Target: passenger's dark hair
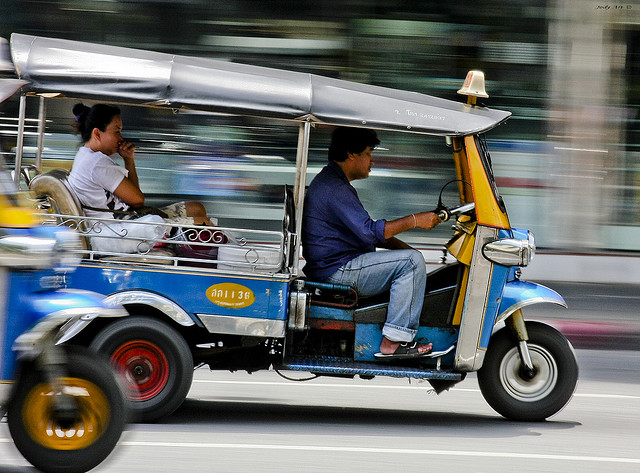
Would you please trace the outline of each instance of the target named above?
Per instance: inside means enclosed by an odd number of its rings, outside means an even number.
[[[329,161],[335,161],[340,162],[344,161],[348,158],[348,154],[361,153],[368,147],[375,148],[380,142],[375,131],[370,129],[343,127],[339,127],[334,130],[329,150],[328,157]]]
[[[78,102],[73,108],[73,113],[75,117],[75,127],[77,131],[81,136],[84,142],[90,141],[92,130],[97,127],[100,131],[105,131],[107,127],[114,117],[121,115],[120,110],[117,106],[106,104],[96,104],[90,107]]]

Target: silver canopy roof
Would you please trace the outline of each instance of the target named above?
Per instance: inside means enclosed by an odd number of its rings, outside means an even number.
[[[97,44],[17,34],[11,36],[11,55],[20,79],[30,82],[22,88],[25,92],[46,93],[61,93],[69,97],[162,106],[295,120],[309,120],[336,125],[366,126],[371,128],[408,131],[440,135],[468,135],[487,131],[506,120],[511,112],[471,106],[422,94],[328,78],[322,76],[213,60]]]

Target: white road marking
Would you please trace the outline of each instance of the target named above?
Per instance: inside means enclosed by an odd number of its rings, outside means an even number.
[[[605,399],[640,399],[640,396],[627,395],[605,394],[599,394],[575,393],[574,397],[596,398]]]
[[[273,382],[251,381],[236,381],[214,380],[196,380],[192,383],[213,384],[244,385],[279,386],[300,386],[322,388],[362,389],[377,389],[400,390],[425,388],[429,390],[433,389],[425,382],[419,382],[415,384],[407,385],[391,385],[387,386],[381,385],[343,384],[316,383],[306,382]],[[573,397],[578,397],[604,399],[624,399],[633,400],[640,399],[640,395],[631,395],[584,393],[575,393]],[[467,392],[480,393],[480,389],[466,388],[451,388],[451,392]],[[419,385],[424,383],[424,386]]]
[[[209,449],[214,448],[244,450],[266,450],[324,452],[333,452],[376,454],[423,455],[432,455],[458,457],[497,458],[562,461],[583,462],[618,463],[623,464],[640,464],[640,458],[607,457],[576,455],[563,455],[520,453],[447,450],[436,450],[397,448],[327,446],[305,445],[253,444],[194,442],[180,442],[120,441],[118,445],[133,447],[187,448],[196,449]],[[0,443],[12,443],[11,439],[0,439]]]
[[[122,441],[119,445],[139,447],[163,447],[209,449],[213,448],[236,449],[276,450],[291,451],[305,451],[359,453],[373,454],[377,453],[405,455],[409,454],[449,456],[456,457],[464,456],[469,457],[502,458],[515,459],[529,459],[563,461],[640,464],[640,458],[603,457],[593,456],[571,455],[535,454],[525,453],[490,452],[476,451],[444,450],[409,449],[403,448],[383,448],[331,446],[301,445],[257,444],[213,443],[176,442]]]

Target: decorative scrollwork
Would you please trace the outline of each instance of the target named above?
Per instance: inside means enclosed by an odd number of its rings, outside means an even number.
[[[225,233],[221,230],[215,230],[210,228],[182,227],[177,227],[175,232],[171,232],[170,236],[164,238],[167,240],[177,243],[194,243],[208,245],[218,245],[227,243],[228,239]]]
[[[61,224],[77,231],[83,235],[88,236],[104,234],[101,236],[105,236],[108,234],[121,238],[126,238],[128,235],[128,230],[122,227],[116,228],[103,221],[97,221],[92,219],[80,217],[63,217]]]
[[[150,252],[153,248],[155,244],[155,242],[146,241],[142,241],[138,243],[137,247],[136,252],[141,255],[146,255],[150,253]]]
[[[62,214],[45,207],[40,209],[47,222],[73,229],[83,236],[89,239],[90,258],[110,259],[120,262],[127,261],[127,257],[146,256],[145,265],[160,261],[166,264],[167,258],[172,261],[171,265],[183,264],[187,265],[196,264],[201,259],[217,259],[217,268],[236,269],[246,271],[277,271],[281,266],[281,258],[276,257],[285,251],[285,234],[267,231],[216,227],[207,227],[174,223],[140,222]],[[152,226],[160,232],[150,238],[148,232],[138,232],[138,226]],[[272,239],[279,236],[279,244],[272,246],[259,239]],[[258,236],[258,240],[238,235],[242,233]],[[120,247],[116,239],[123,239],[129,243]],[[153,251],[159,245],[164,252],[160,255]],[[222,251],[212,251],[216,248],[225,248],[224,255],[221,259]]]

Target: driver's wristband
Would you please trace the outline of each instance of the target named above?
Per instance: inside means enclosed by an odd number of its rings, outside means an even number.
[[[414,221],[414,227],[412,228],[416,228],[417,226],[417,220],[415,214],[412,214]]]

